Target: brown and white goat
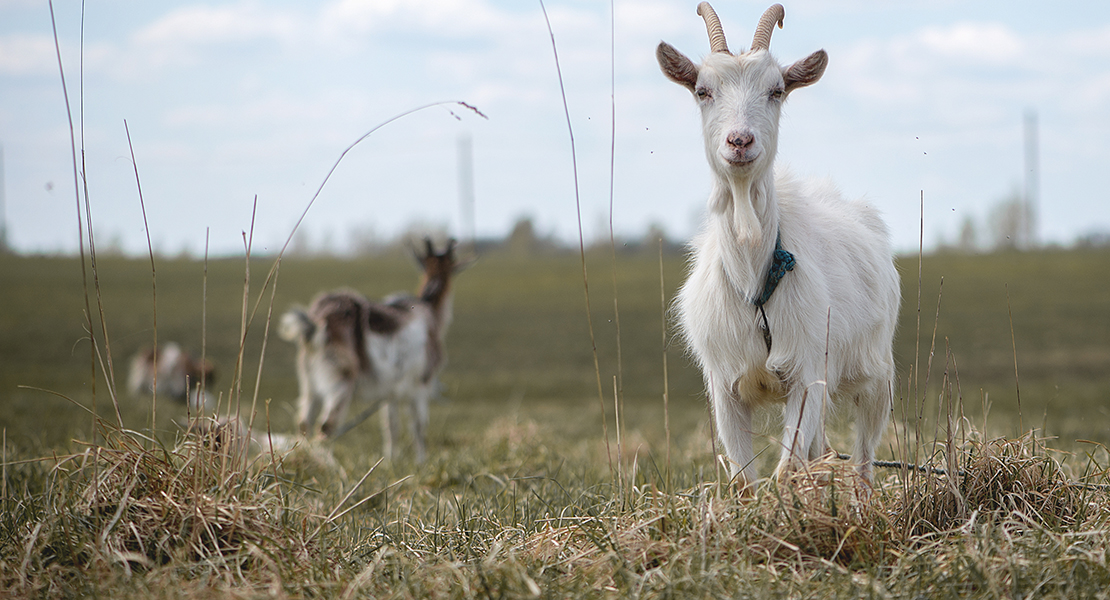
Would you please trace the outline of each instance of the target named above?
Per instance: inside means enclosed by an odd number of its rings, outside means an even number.
[[[132,395],[151,394],[167,397],[180,402],[187,402],[190,408],[195,411],[214,408],[214,399],[205,389],[213,383],[215,371],[214,366],[210,361],[197,359],[172,341],[159,348],[151,346],[144,348],[134,355],[131,362],[128,387]]]
[[[302,434],[308,435],[318,426],[323,437],[332,437],[344,431],[341,427],[356,392],[373,402],[363,414],[368,414],[382,406],[383,455],[391,459],[399,427],[398,404],[404,404],[411,414],[411,427],[417,462],[423,461],[426,450],[425,432],[428,419],[428,405],[436,391],[438,376],[445,363],[445,339],[452,315],[451,283],[453,275],[466,266],[458,261],[455,254],[455,240],[451,239],[443,253],[438,253],[430,239],[426,239],[424,254],[415,254],[424,276],[417,296],[396,293],[380,302],[372,302],[352,290],[344,289],[323,293],[316,297],[308,309],[294,308],[282,316],[279,331],[280,337],[298,344],[297,371],[299,384],[298,421]]]

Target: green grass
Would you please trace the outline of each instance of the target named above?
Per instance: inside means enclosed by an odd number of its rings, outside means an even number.
[[[973,433],[954,442],[953,457],[970,466],[983,455],[1021,484],[991,492],[1007,500],[997,506],[982,502],[975,520],[942,483],[908,483],[889,470],[872,503],[853,500],[850,484],[839,491],[816,484],[785,491],[765,485],[754,502],[742,502],[718,485],[700,377],[675,344],[669,350],[671,444],[664,431],[659,265],[657,256],[618,255],[617,270],[622,360],[624,480],[610,474],[585,310],[578,256],[531,257],[486,256],[457,279],[444,402],[432,406],[429,461],[418,467],[406,459],[378,466],[345,503],[341,500],[381,456],[377,426],[369,421],[331,447],[336,463],[299,450],[278,466],[196,468],[211,452],[180,444],[184,408],[167,402],[157,406],[156,445],[150,441],[151,400],[119,396],[126,433],[101,424],[95,438],[113,453],[64,461],[63,456],[85,452],[97,426],[84,408],[94,406],[108,425],[116,419],[99,369],[93,398],[80,266],[74,258],[0,256],[0,423],[7,440],[0,555],[0,593],[32,596],[194,597],[198,596],[389,597],[543,597],[896,596],[1099,596],[1110,582],[1106,566],[1109,504],[1098,490],[1084,490],[1081,513],[1021,497],[1060,499],[1062,478],[1108,467],[1106,451],[1079,439],[1109,444],[1110,342],[1110,251],[1090,250],[976,256],[942,255],[924,257],[919,362],[922,387],[935,325],[936,341],[928,392],[914,393],[911,370],[917,356],[917,257],[901,259],[904,304],[896,346],[903,407],[925,398],[922,438],[945,437],[937,418],[946,367],[969,422],[983,429],[982,398],[990,398],[987,436],[1019,437],[1018,383],[1022,424],[1054,439],[995,448]],[[157,265],[158,338],[199,351],[206,307],[206,353],[218,366],[217,390],[232,396],[243,302],[244,264],[241,259],[214,260],[207,265],[207,304],[203,263],[160,258]],[[372,260],[284,260],[273,300],[275,315],[329,287],[350,286],[374,298],[416,286],[415,266],[401,257]],[[101,258],[97,264],[115,372],[122,393],[129,355],[153,339],[150,260]],[[613,290],[608,252],[589,255],[591,299],[610,445],[614,451],[613,379],[617,372]],[[259,420],[277,431],[292,431],[293,347],[270,335],[257,391]],[[250,505],[240,522],[208,521],[250,532],[206,554],[187,551],[191,525],[158,520],[204,495],[230,511]],[[246,336],[242,406],[251,405],[270,296],[267,290]],[[257,301],[272,260],[257,258],[251,263],[250,306]],[[663,265],[668,300],[683,277],[683,258],[669,255]],[[946,507],[960,527],[945,533],[927,532],[929,523],[949,523],[926,508]],[[164,533],[140,548],[126,545],[145,524]],[[351,512],[329,522],[331,509],[366,500]],[[114,493],[117,499],[98,510],[86,498]],[[847,423],[833,433],[834,446],[846,447]],[[159,559],[120,560],[120,548]],[[106,487],[92,484],[103,471],[119,477]],[[163,500],[151,483],[163,480],[172,492]],[[274,530],[251,523],[261,513]],[[766,452],[761,470],[768,473],[774,458]],[[893,429],[886,454],[900,446]],[[134,480],[133,497],[118,497]]]
[[[1106,417],[1110,384],[1110,252],[1092,250],[975,256],[943,255],[924,257],[919,363],[924,372],[935,323],[936,345],[931,383],[937,382],[946,364],[946,347],[950,347],[969,414],[980,415],[983,393],[987,394],[1002,434],[1017,434],[1017,389],[1020,382],[1023,420],[1039,428],[1047,418],[1048,432],[1110,443],[1106,430],[1088,417]],[[597,410],[597,387],[586,321],[579,259],[572,255],[519,259],[496,255],[483,258],[456,281],[455,317],[449,336],[449,365],[442,379],[451,402],[436,413],[479,404]],[[84,304],[79,262],[70,258],[0,256],[0,400],[6,407],[3,424],[14,438],[40,436],[44,448],[67,442],[84,418],[67,401],[16,386],[45,387],[91,406],[89,345],[83,327]],[[653,411],[643,424],[656,423],[663,390],[659,272],[657,256],[620,256],[617,270],[623,358],[623,391],[626,401]],[[276,315],[295,303],[307,304],[317,291],[348,285],[373,298],[416,287],[416,271],[410,260],[399,257],[376,260],[284,260],[273,304]],[[129,355],[153,340],[150,260],[101,258],[98,267],[117,381],[124,381]],[[236,361],[243,303],[244,260],[220,259],[208,264],[206,351],[218,368],[217,389],[228,394]],[[204,265],[193,260],[157,260],[158,338],[200,352],[204,298]],[[617,374],[612,282],[607,253],[590,256],[593,315],[604,392],[611,402],[613,376]],[[258,396],[271,399],[275,428],[287,429],[296,392],[292,345],[270,336]],[[914,364],[917,339],[917,257],[900,259],[904,301],[895,349],[902,390]],[[688,364],[676,340],[669,349],[671,398],[676,415],[705,412],[700,374]],[[268,290],[247,335],[244,388],[252,394],[270,296]],[[23,419],[47,408],[74,416],[42,430],[21,434]],[[683,278],[683,258],[668,255],[663,266],[668,301]],[[257,300],[272,260],[256,258],[251,266],[251,305]],[[1019,379],[1015,380],[1009,313],[1012,309]],[[123,398],[124,409],[150,413],[146,403]],[[97,407],[108,406],[103,380],[97,382]]]
[[[1110,431],[1103,425],[1110,416],[1110,285],[1110,251],[1103,249],[1028,253],[1004,253],[967,257],[956,254],[927,257],[923,266],[922,348],[927,351],[935,320],[937,300],[941,295],[940,315],[936,329],[937,364],[944,365],[946,344],[954,355],[966,403],[980,413],[982,393],[986,393],[993,406],[991,413],[1001,426],[1014,426],[995,433],[1015,435],[1019,385],[1022,419],[1027,427],[1045,425],[1049,434],[1061,436],[1061,441],[1083,437],[1110,444]],[[896,359],[903,374],[911,362],[916,328],[916,259],[904,259],[900,264],[903,281],[904,306],[896,346]]]

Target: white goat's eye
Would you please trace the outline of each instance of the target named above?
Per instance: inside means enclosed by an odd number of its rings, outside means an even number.
[[[784,89],[780,88],[775,88],[770,91],[769,96],[769,100],[779,100],[783,97],[784,93]]]
[[[711,97],[710,91],[705,88],[697,88],[695,93],[699,99],[705,99]]]

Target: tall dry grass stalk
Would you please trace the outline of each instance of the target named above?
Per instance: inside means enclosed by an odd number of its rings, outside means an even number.
[[[664,281],[663,258],[663,247],[664,239],[659,239],[659,265],[661,310],[660,314],[661,336],[662,369],[663,377],[663,405],[664,427],[666,446],[666,465],[665,490],[669,493],[673,492],[671,476],[671,442],[669,397],[670,393],[668,361],[668,327],[666,289]]]
[[[570,148],[575,196],[576,215],[579,240],[579,248],[587,322],[595,372],[599,406],[602,418],[603,432],[610,472],[614,473],[612,452],[609,447],[606,412],[596,340],[594,331],[590,299],[588,274],[582,225],[578,172],[574,133],[561,70],[555,36],[543,0],[539,0],[551,42],[552,49],[570,143]],[[620,427],[618,422],[615,427]]]
[[[95,244],[93,232],[91,206],[89,199],[87,181],[81,174],[85,172],[84,123],[81,121],[81,157],[78,161],[76,128],[74,124],[52,0],[48,0],[55,50],[68,122],[75,198],[76,199],[79,251],[82,273],[82,286],[84,291],[85,323],[90,342],[90,383],[95,414],[97,363],[107,375],[109,393],[119,426],[124,426],[114,387],[114,373],[112,368],[111,353],[107,351],[107,369],[99,349],[94,328],[92,305],[89,294],[89,267],[91,267],[93,287],[95,291],[101,331],[107,346],[107,326],[101,301],[99,278],[96,265]],[[86,265],[85,242],[86,228],[89,242],[89,265]],[[80,102],[83,115],[83,71],[81,77],[82,84]],[[82,39],[84,21],[82,8]],[[82,213],[82,201],[84,205],[84,217]],[[81,56],[83,65],[83,45]]]

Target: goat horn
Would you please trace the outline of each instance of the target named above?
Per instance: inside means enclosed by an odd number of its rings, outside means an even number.
[[[710,40],[712,52],[720,52],[729,53],[726,41],[721,24],[714,10],[708,2],[701,2],[697,8],[697,13],[702,16],[705,22]]]
[[[783,27],[784,9],[781,4],[774,4],[765,11],[758,24],[756,30],[750,50],[753,52],[759,50],[769,50],[770,41],[774,26],[776,22],[780,29]]]

